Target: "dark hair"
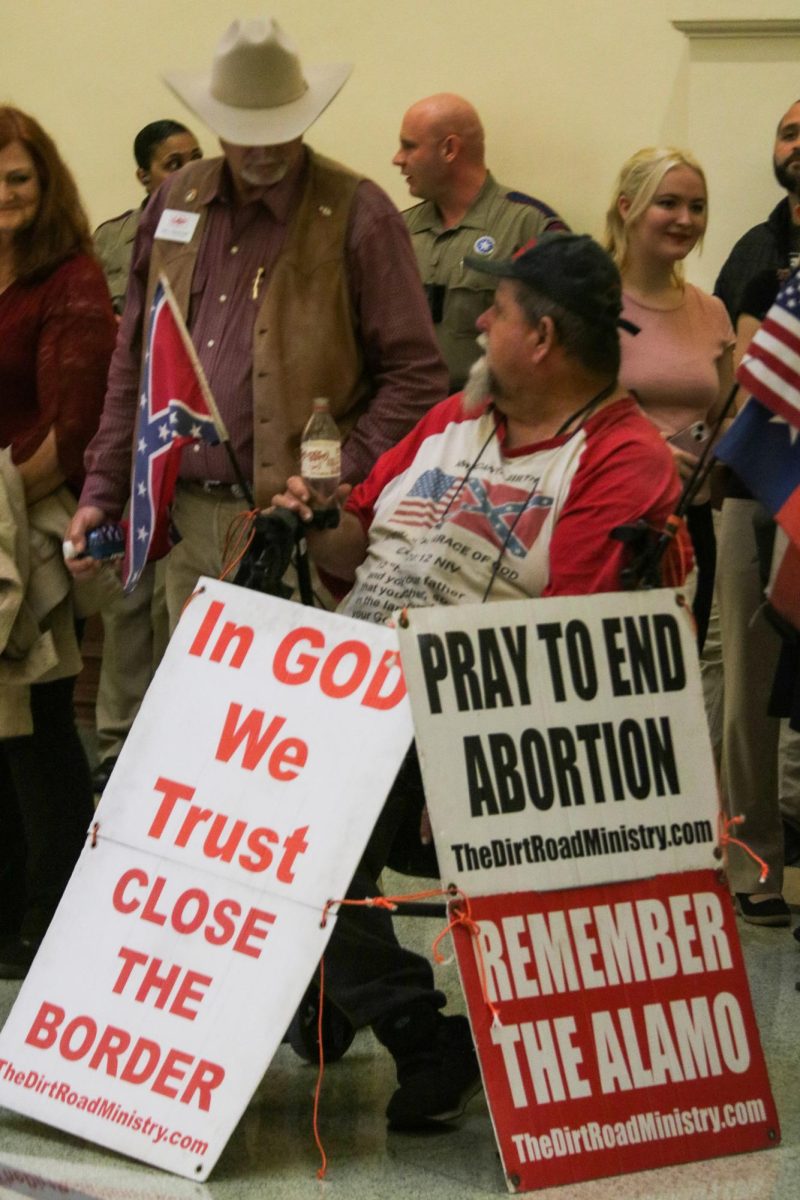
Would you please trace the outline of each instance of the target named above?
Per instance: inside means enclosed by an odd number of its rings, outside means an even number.
[[[620,344],[616,321],[599,312],[594,319],[585,317],[574,312],[522,281],[512,280],[517,300],[529,324],[534,325],[547,315],[553,321],[558,338],[566,353],[580,361],[587,369],[617,377],[620,364]]]
[[[515,295],[529,323],[535,324],[547,315],[553,319],[559,339],[568,354],[576,358],[588,369],[617,374],[620,354],[617,324],[622,308],[620,272],[609,255],[589,236],[553,230],[533,239],[518,250],[511,260],[503,261],[468,255],[464,262],[471,268],[490,275],[516,282]]]
[[[39,207],[31,224],[17,233],[14,238],[15,266],[16,277],[22,281],[31,281],[48,275],[64,260],[80,252],[92,253],[92,243],[88,218],[82,204],[73,176],[59,154],[54,142],[31,116],[11,106],[0,106],[0,150],[18,140],[33,158],[41,193]]]
[[[139,168],[146,171],[150,168],[156,148],[164,141],[175,134],[186,133],[191,133],[183,124],[170,119],[163,119],[148,124],[139,131],[134,139],[133,148],[134,157]]]

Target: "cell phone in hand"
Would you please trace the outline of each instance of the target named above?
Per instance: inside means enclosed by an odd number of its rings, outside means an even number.
[[[711,429],[704,421],[696,421],[667,438],[668,443],[680,450],[697,457],[703,452],[711,435]]]

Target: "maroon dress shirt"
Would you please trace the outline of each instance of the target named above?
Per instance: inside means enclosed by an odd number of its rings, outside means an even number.
[[[374,397],[343,447],[343,479],[353,482],[364,478],[379,455],[403,436],[427,409],[447,395],[447,375],[439,352],[405,223],[385,193],[372,182],[360,182],[351,209],[346,237],[347,273],[357,332]],[[252,479],[253,437],[252,358],[253,326],[272,270],[283,247],[289,223],[304,187],[305,155],[285,179],[251,203],[236,205],[227,163],[201,198],[209,213],[193,277],[188,326],[243,472]],[[118,342],[112,363],[101,426],[86,455],[87,479],[80,502],[97,505],[113,518],[119,515],[129,493],[131,446],[135,428],[142,343],[143,313],[153,237],[164,207],[164,188],[153,196],[140,223]],[[233,483],[234,474],[223,448],[204,445],[183,450],[180,478],[187,481],[214,480]]]

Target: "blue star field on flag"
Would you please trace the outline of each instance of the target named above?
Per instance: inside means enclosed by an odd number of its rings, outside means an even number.
[[[201,441],[216,445],[220,440],[220,433],[195,363],[186,345],[188,334],[182,330],[182,319],[159,282],[149,311],[144,366],[142,372],[124,576],[125,591],[129,592],[135,587],[147,562],[164,556],[171,546],[169,515],[183,446]]]

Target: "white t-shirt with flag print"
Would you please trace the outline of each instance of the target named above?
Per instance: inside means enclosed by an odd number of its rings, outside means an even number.
[[[585,594],[617,590],[628,549],[610,536],[613,528],[642,518],[661,530],[680,492],[671,455],[657,431],[628,396],[592,415],[576,432],[506,451],[503,421],[490,405],[465,415],[459,393],[432,409],[406,438],[379,459],[367,480],[355,489],[346,504],[368,531],[368,553],[339,611],[357,618],[384,623],[398,608],[481,602],[494,575],[487,598],[492,601],[564,594]]]

